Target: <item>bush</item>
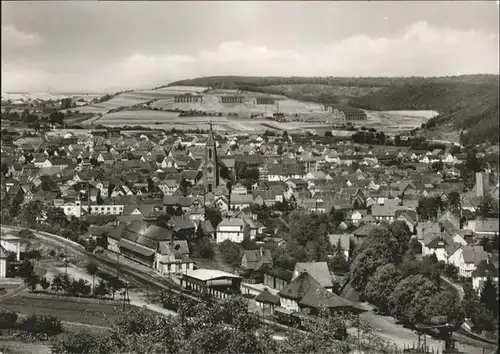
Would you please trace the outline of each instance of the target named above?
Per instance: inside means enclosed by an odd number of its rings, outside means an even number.
[[[41,334],[51,336],[56,335],[63,332],[63,328],[62,323],[59,319],[53,316],[49,315],[38,316],[33,314],[29,316],[21,323],[21,329],[32,335],[39,335]]]
[[[0,329],[4,329],[15,328],[17,324],[18,315],[15,312],[7,310],[1,310],[0,313]]]

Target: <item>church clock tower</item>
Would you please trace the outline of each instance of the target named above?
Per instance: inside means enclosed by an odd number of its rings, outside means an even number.
[[[213,192],[219,184],[219,168],[217,159],[216,146],[216,142],[214,138],[212,126],[212,122],[210,122],[210,128],[207,142],[205,148],[205,153],[204,176],[204,181],[205,193]]]

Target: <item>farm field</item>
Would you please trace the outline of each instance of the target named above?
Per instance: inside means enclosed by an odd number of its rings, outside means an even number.
[[[365,111],[368,117],[368,121],[356,123],[368,127],[372,127],[380,131],[391,134],[395,134],[403,132],[408,132],[416,128],[420,128],[422,124],[426,122],[431,118],[439,114],[434,111]]]
[[[305,122],[276,122],[271,120],[261,119],[252,119],[225,117],[221,116],[183,117],[178,117],[179,113],[171,112],[144,110],[128,110],[107,114],[103,116],[94,123],[107,126],[141,125],[161,129],[171,129],[173,128],[181,130],[186,129],[208,129],[210,120],[216,131],[253,132],[259,132],[271,129],[280,130],[292,130],[308,128],[310,126],[324,126],[316,122],[313,124]]]
[[[21,296],[17,296],[12,298],[4,300],[0,303],[0,308],[8,309],[15,312],[25,314],[52,315],[58,318],[62,321],[75,322],[100,326],[110,326],[109,321],[113,321],[116,317],[116,311],[118,308],[111,304],[102,304],[80,303],[63,300],[65,296],[61,296],[60,299],[43,299],[25,298]]]

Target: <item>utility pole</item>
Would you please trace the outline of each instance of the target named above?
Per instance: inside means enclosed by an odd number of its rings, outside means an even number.
[[[67,257],[68,257],[67,250],[67,245],[65,245],[65,273],[67,276],[67,262],[68,264]]]

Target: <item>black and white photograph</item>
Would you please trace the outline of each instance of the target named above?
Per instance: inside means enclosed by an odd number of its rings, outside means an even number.
[[[0,354],[324,354],[494,354],[498,353],[499,308],[500,68],[499,1],[45,1],[1,1]]]

